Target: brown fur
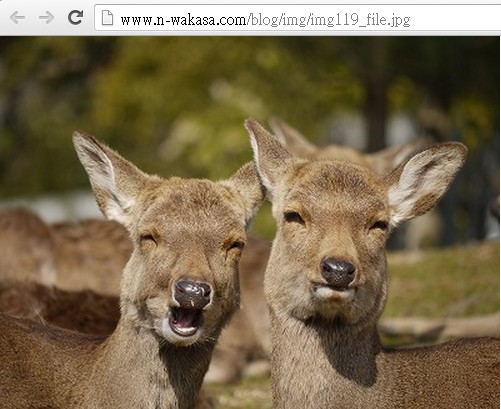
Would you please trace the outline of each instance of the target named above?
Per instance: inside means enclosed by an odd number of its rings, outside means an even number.
[[[13,208],[0,212],[0,242],[5,243],[0,248],[0,310],[21,317],[41,320],[68,329],[76,330],[83,333],[109,335],[118,321],[118,297],[121,273],[132,252],[132,244],[126,228],[114,221],[102,220],[88,220],[48,224],[30,210]],[[264,273],[270,250],[270,242],[250,236],[243,252],[240,263],[241,307],[222,334],[216,346],[210,368],[206,378],[210,382],[229,382],[238,380],[245,372],[248,363],[257,360],[267,359],[270,347],[269,318],[262,289]],[[49,282],[44,279],[44,265],[53,265]],[[261,374],[267,374],[266,366]]]
[[[210,367],[205,379],[209,382],[225,383],[237,381],[246,373],[250,363],[263,360],[259,370],[252,375],[269,375],[269,366],[267,362],[270,351],[270,321],[264,297],[263,283],[264,273],[270,250],[270,242],[250,236],[240,262],[241,302],[241,309],[234,316],[229,324],[223,331],[215,348]]]
[[[44,263],[54,259],[52,281],[48,283],[69,291],[80,290],[86,293],[88,289],[107,295],[118,295],[121,272],[132,250],[127,229],[114,221],[88,220],[76,223],[60,223],[48,226],[35,215],[23,210],[17,218],[18,209],[13,209],[10,217],[7,211],[0,215],[0,225],[2,217],[14,226],[17,222],[16,229],[7,230],[6,238],[13,234],[26,236],[21,244],[29,239],[36,243],[38,235],[25,225],[34,217],[45,235],[39,239],[38,253],[50,243],[50,249],[43,252],[46,256]],[[242,309],[232,319],[219,338],[206,379],[210,382],[229,382],[238,380],[247,370],[247,365],[256,360],[267,359],[270,351],[269,316],[265,303],[262,283],[270,249],[268,243],[257,238],[250,238],[243,253],[240,266]],[[364,154],[351,148],[335,145],[319,148],[311,144],[298,131],[279,119],[275,119],[272,126],[281,136],[287,147],[298,156],[310,156],[316,158],[332,158],[349,161],[371,168],[381,174],[386,173],[412,152],[424,144],[421,140],[369,154]],[[33,267],[26,268],[20,263],[11,263],[8,270],[9,276],[33,278]],[[11,241],[10,246],[0,247],[0,265],[0,276],[2,276],[1,260],[11,261],[16,260],[5,253],[21,252]],[[43,319],[50,321],[50,317],[42,315],[49,307],[40,308]],[[268,373],[267,366],[262,365],[259,375]],[[56,303],[54,298],[44,298],[44,302]],[[35,281],[40,281],[43,273],[39,271]],[[59,324],[66,328],[64,320],[60,320]],[[28,260],[26,250],[22,259]]]
[[[191,408],[208,367],[213,347],[222,328],[239,306],[238,265],[241,243],[245,241],[245,228],[264,196],[253,165],[247,164],[230,179],[219,182],[173,178],[167,180],[145,174],[112,150],[89,136],[76,133],[74,139],[76,150],[88,174],[101,210],[109,218],[125,225],[132,239],[133,252],[124,270],[121,284],[120,305],[121,315],[115,331],[107,338],[88,336],[0,313],[0,406],[7,408],[49,407],[54,408],[128,408],[132,407],[155,408]],[[202,317],[191,334],[183,336],[173,331],[169,319],[176,304],[174,291],[179,279],[201,280],[212,288],[210,302],[200,313]]]
[[[434,347],[405,350],[385,350],[379,342],[377,323],[386,301],[388,276],[385,251],[385,244],[392,227],[430,209],[447,189],[466,158],[466,147],[457,143],[441,144],[417,154],[384,179],[365,167],[343,161],[302,159],[294,157],[271,135],[252,119],[245,123],[250,133],[258,171],[272,201],[273,215],[277,222],[277,230],[265,276],[264,290],[271,316],[272,334],[272,351],[271,356],[273,401],[275,408],[499,408],[499,339],[460,340]],[[341,288],[331,286],[322,273],[325,259],[336,259],[354,265],[353,280]]]
[[[46,284],[52,285],[56,275],[55,242],[53,233],[47,224],[35,214],[27,209],[19,208],[0,212],[0,279],[17,279],[21,278]]]
[[[0,281],[0,311],[16,317],[25,318],[51,324],[58,327],[76,331],[81,333],[107,336],[111,334],[115,328],[120,316],[118,297],[104,295],[96,293],[91,290],[73,291],[62,290],[55,287],[50,287],[34,282],[15,281]]]
[[[309,142],[300,132],[280,119],[276,118],[271,122],[273,131],[290,152],[298,157],[313,159],[332,159],[351,162],[371,169],[381,176],[387,175],[410,155],[424,148],[428,143],[425,138],[419,138],[407,143],[389,147],[373,153],[365,153],[349,147],[335,144],[329,144],[322,147],[318,147]],[[439,211],[435,209],[421,217],[411,220],[399,234],[406,248],[414,250],[440,243],[442,224],[442,217]]]
[[[251,241],[248,247],[244,252],[241,263],[241,287],[244,310],[236,315],[220,337],[206,380],[210,382],[229,382],[238,380],[245,371],[246,363],[254,361],[255,357],[254,352],[259,350],[258,359],[268,358],[270,350],[270,318],[266,308],[262,284],[265,266],[269,256],[269,246],[262,245],[259,253]],[[331,145],[320,148],[312,144],[297,130],[278,118],[273,118],[272,127],[280,137],[282,143],[292,152],[298,156],[319,159],[335,159],[352,162],[371,169],[382,175],[391,171],[411,153],[424,146],[424,141],[420,139],[406,144],[385,149],[368,155],[352,148],[338,145]],[[268,373],[268,365],[261,365],[258,374],[262,375]],[[246,294],[250,294],[249,303],[245,302]]]
[[[123,226],[115,221],[99,220],[86,220],[78,222],[64,222],[48,224],[32,211],[22,208],[4,209],[0,214],[0,279],[8,280],[32,281],[70,291],[90,290],[107,295],[119,295],[121,273],[132,252],[132,245],[129,234]]]
[[[404,144],[391,147],[372,153],[363,153],[351,147],[333,144],[328,145],[324,147],[318,147],[308,141],[298,130],[279,118],[274,118],[271,122],[271,126],[275,134],[287,148],[291,153],[298,157],[313,159],[332,159],[351,162],[371,169],[380,175],[386,175],[395,168],[411,154],[424,147],[425,143],[424,139],[418,139]]]

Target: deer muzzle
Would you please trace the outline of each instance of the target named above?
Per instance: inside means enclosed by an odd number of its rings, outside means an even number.
[[[350,284],[355,280],[356,272],[355,266],[349,262],[328,257],[328,258],[323,259],[321,269],[321,275],[325,280],[327,286],[337,291],[343,291],[348,289]]]
[[[198,330],[202,323],[202,310],[208,306],[211,301],[213,292],[211,286],[207,283],[198,281],[194,281],[186,279],[181,279],[175,285],[174,294],[174,298],[178,305],[171,308],[169,316],[169,324],[173,332],[181,336],[185,337],[194,335]]]

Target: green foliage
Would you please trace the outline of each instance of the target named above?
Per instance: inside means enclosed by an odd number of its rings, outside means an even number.
[[[192,177],[225,178],[252,157],[247,134],[242,125],[245,118],[252,116],[266,123],[273,115],[282,117],[314,140],[324,139],[333,115],[341,110],[367,112],[368,89],[375,83],[382,86],[390,110],[406,111],[418,119],[420,110],[432,101],[451,122],[451,131],[458,131],[472,149],[490,143],[499,131],[499,39],[494,37],[466,38],[418,37],[137,37],[66,37],[0,38],[0,196],[31,195],[62,191],[87,186],[87,181],[71,145],[71,133],[77,129],[87,131],[108,143],[147,172]],[[264,232],[273,232],[271,221],[260,221],[256,224]]]

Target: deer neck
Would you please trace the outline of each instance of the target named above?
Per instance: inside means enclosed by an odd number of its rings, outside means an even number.
[[[109,385],[112,379],[111,391],[107,391],[107,398],[116,408],[127,407],[160,408],[190,408],[194,407],[196,397],[208,368],[213,348],[215,343],[211,341],[185,347],[176,347],[167,343],[149,330],[135,327],[132,322],[122,317],[115,331],[106,341],[98,352],[100,356],[93,371],[98,383],[102,380],[103,384]]]
[[[377,381],[378,373],[378,357],[381,351],[381,346],[375,324],[364,328],[352,327],[339,322],[315,320],[301,321],[291,317],[285,318],[275,314],[271,311],[272,325],[272,388],[274,403],[276,408],[297,407],[363,407]]]

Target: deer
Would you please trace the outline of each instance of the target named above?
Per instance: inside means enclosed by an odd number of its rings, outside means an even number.
[[[299,158],[290,153],[277,139],[252,118],[244,122],[250,136],[257,170],[272,205],[272,212],[277,228],[264,278],[264,290],[271,321],[271,383],[274,408],[499,408],[499,339],[485,338],[456,340],[436,346],[404,349],[386,349],[381,344],[377,330],[378,320],[386,303],[388,279],[385,245],[391,231],[399,224],[431,209],[446,191],[466,159],[467,150],[462,143],[448,142],[432,146],[415,155],[400,165],[384,179],[368,168],[345,161]]]
[[[246,164],[228,179],[216,182],[203,179],[164,178],[146,174],[116,152],[92,136],[77,131],[73,136],[76,152],[88,176],[99,207],[107,219],[123,224],[128,229],[133,247],[132,254],[123,271],[120,294],[120,318],[113,333],[106,337],[84,335],[0,313],[0,406],[8,408],[52,407],[57,408],[192,408],[208,367],[213,349],[221,330],[239,306],[238,262],[246,237],[246,228],[263,199],[263,191],[253,163]]]
[[[125,227],[116,221],[110,220],[91,219],[53,223],[48,223],[30,209],[20,207],[4,209],[0,214],[0,279],[9,281],[16,280],[33,282],[71,292],[89,290],[108,296],[118,296],[120,289],[120,281],[121,273],[132,252],[132,245],[129,234]]]
[[[271,127],[275,134],[293,155],[308,158],[327,158],[352,162],[370,168],[380,175],[385,176],[389,173],[410,155],[427,146],[428,142],[426,138],[421,137],[403,144],[392,146],[369,154],[344,145],[330,144],[320,147],[313,144],[299,131],[286,122],[279,118],[273,118],[270,122]],[[407,249],[417,251],[426,246],[439,243],[442,225],[442,218],[437,209],[433,209],[421,217],[412,220],[406,224],[405,229],[398,232]]]
[[[9,280],[0,280],[0,311],[12,316],[25,318],[86,334],[108,336],[113,332],[120,317],[119,302],[118,297],[105,295],[89,290],[69,291],[53,286],[49,286],[33,281]]]
[[[30,210],[22,208],[14,208],[0,212],[0,279],[5,280],[20,279],[37,282],[47,285],[52,285],[55,279],[56,269],[55,253],[56,249],[51,230],[43,220]],[[18,256],[24,252],[25,257]]]
[[[347,146],[332,144],[322,147],[317,146],[312,143],[298,130],[280,118],[276,117],[270,121],[271,129],[287,149],[296,156],[313,159],[334,159],[352,162],[371,169],[381,176],[385,177],[408,157],[419,150],[425,148],[428,144],[425,138],[418,138],[410,142],[380,150],[372,153],[365,153]],[[386,319],[380,322],[380,329],[390,336],[404,336],[413,335],[420,341],[442,342],[449,339],[464,337],[499,336],[499,312],[493,314],[470,317],[446,317],[434,319],[423,317],[410,317]],[[417,219],[413,219],[406,225],[405,240],[407,249],[413,251],[419,250],[424,242],[438,242],[442,220],[438,211],[432,209]],[[495,204],[499,207],[499,196],[490,208],[495,218]]]
[[[296,156],[308,158],[326,158],[352,162],[370,168],[380,175],[384,176],[396,167],[410,155],[426,146],[426,142],[422,137],[409,142],[379,150],[380,151],[369,153],[365,153],[351,147],[337,144],[330,144],[326,146],[319,147],[310,142],[301,132],[279,117],[275,117],[270,121],[270,125],[275,135],[290,152]]]
[[[243,374],[258,375],[267,375],[269,371],[269,365],[266,361],[271,351],[270,328],[270,319],[266,309],[262,281],[270,251],[269,243],[260,242],[254,239],[243,253],[241,264],[241,284],[243,309],[233,319],[223,332],[206,378],[207,382],[228,383],[238,380]],[[411,153],[424,146],[424,139],[419,139],[408,143],[367,154],[346,146],[336,145],[331,145],[324,147],[317,147],[311,143],[296,129],[278,117],[274,117],[270,123],[281,143],[298,156],[313,158],[335,158],[340,160],[353,162],[371,169],[382,175],[386,174],[400,163]],[[258,351],[257,357],[251,355]]]
[[[112,220],[89,219],[49,223],[28,208],[11,208],[0,211],[0,311],[88,334],[110,335],[119,319],[118,300],[121,273],[132,252],[132,245],[128,231],[122,224]],[[221,334],[215,348],[208,373],[205,378],[206,382],[228,383],[238,380],[244,375],[269,375],[268,357],[270,348],[269,335],[269,321],[262,288],[263,276],[270,249],[269,242],[254,235],[249,235],[240,262],[241,308],[236,313]]]

